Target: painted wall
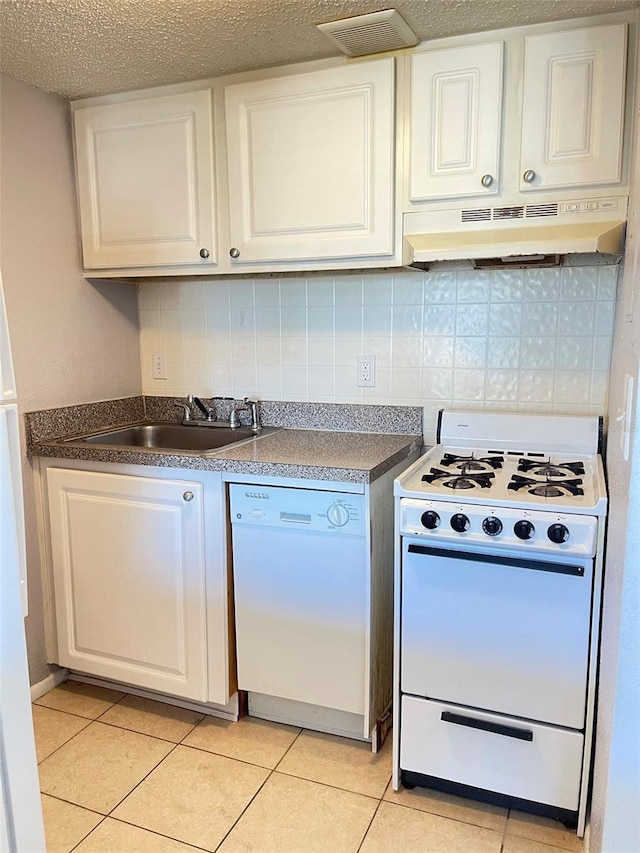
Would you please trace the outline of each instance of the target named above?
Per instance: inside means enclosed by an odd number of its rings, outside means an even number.
[[[83,278],[76,214],[68,103],[3,75],[0,81],[0,154],[1,158],[0,255],[20,406],[23,411],[139,394],[141,388],[136,293],[131,285],[101,282],[89,283]],[[42,598],[33,469],[26,457],[23,466],[25,500],[30,612],[26,622],[31,682],[35,683],[46,676]]]
[[[145,394],[254,396],[273,399],[424,405],[426,439],[433,443],[437,409],[448,406],[602,414],[605,410],[618,270],[618,265],[523,270],[406,272],[272,279],[144,283],[139,285],[143,387]],[[356,355],[376,355],[376,387],[364,389],[356,387]],[[152,352],[159,350],[168,353],[168,380],[157,380],[152,377]]]
[[[598,853],[636,853],[640,848],[640,660],[640,401],[638,390],[640,373],[640,88],[636,84],[637,100],[632,192],[630,202],[624,274],[619,294],[610,389],[607,461],[610,504],[605,578],[597,730],[591,824],[591,851]],[[618,418],[625,405],[626,376],[634,378],[635,392],[630,416],[632,428],[629,459],[624,459],[621,448],[621,424]]]

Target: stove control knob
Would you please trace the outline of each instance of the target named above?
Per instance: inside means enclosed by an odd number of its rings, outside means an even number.
[[[554,543],[559,544],[566,542],[570,536],[568,528],[562,524],[558,523],[549,526],[547,533],[549,540]]]
[[[482,528],[485,533],[490,536],[495,536],[501,533],[503,525],[499,518],[491,516],[484,519],[482,523]]]
[[[467,516],[461,513],[453,514],[450,520],[450,525],[453,530],[457,532],[462,533],[468,530],[470,526],[470,522]]]
[[[531,522],[524,520],[519,520],[514,526],[514,533],[519,539],[526,540],[531,539],[535,532],[534,526]]]
[[[422,514],[421,518],[421,522],[424,527],[428,529],[432,530],[440,526],[441,521],[440,517],[437,512],[433,511],[427,511]]]

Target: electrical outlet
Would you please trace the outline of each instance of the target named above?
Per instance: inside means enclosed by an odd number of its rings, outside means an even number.
[[[375,387],[375,356],[371,355],[362,355],[357,357],[357,387]]]
[[[166,352],[160,351],[152,353],[152,375],[154,379],[167,380],[167,363]]]

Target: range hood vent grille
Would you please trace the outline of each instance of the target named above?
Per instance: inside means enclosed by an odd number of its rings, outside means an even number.
[[[419,39],[396,10],[390,9],[316,25],[318,29],[327,37],[346,55],[352,57],[405,48],[417,44]]]
[[[559,216],[559,205],[556,203],[546,203],[544,204],[535,204],[523,206],[511,206],[491,208],[464,209],[460,211],[461,216],[460,221],[464,223],[469,222],[480,222],[492,220],[508,220],[538,218],[542,217]]]
[[[470,209],[461,211],[461,221],[463,222],[486,221],[491,219],[492,212],[490,208],[483,208],[481,209]]]
[[[549,204],[526,205],[526,217],[531,218],[549,216],[558,216],[558,203],[548,203]]]
[[[509,207],[493,208],[493,220],[507,220],[522,219],[524,216],[524,206],[513,206]]]

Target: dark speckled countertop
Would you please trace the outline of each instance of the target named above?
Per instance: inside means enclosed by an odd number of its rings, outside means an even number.
[[[300,428],[295,420],[299,408],[294,404],[277,403],[280,425],[285,428],[237,446],[204,455],[197,453],[68,442],[68,437],[146,419],[175,419],[174,401],[167,398],[165,411],[156,398],[130,398],[123,400],[25,414],[28,453],[33,456],[218,471],[256,475],[349,482],[372,482],[421,447],[421,409],[414,407],[397,407],[327,404],[306,404],[305,414],[317,429]],[[327,423],[340,425],[341,429],[324,428]],[[268,420],[269,404],[262,404],[267,409],[262,423]],[[354,432],[347,429],[353,422]],[[287,412],[288,404],[294,413]]]

